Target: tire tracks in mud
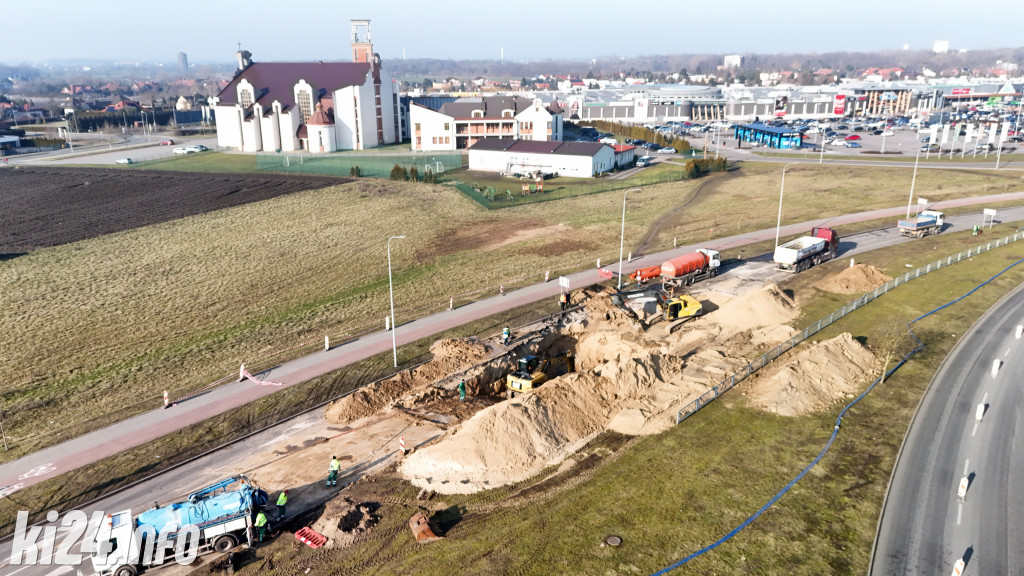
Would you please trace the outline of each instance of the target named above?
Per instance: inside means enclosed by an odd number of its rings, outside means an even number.
[[[686,198],[682,204],[663,214],[654,221],[648,228],[648,230],[640,244],[636,249],[632,251],[635,256],[644,254],[647,248],[653,244],[662,228],[668,222],[672,220],[680,213],[691,206],[699,199],[701,199],[706,187],[712,184],[716,184],[723,178],[734,178],[734,172],[726,172],[723,174],[706,176],[703,182]]]

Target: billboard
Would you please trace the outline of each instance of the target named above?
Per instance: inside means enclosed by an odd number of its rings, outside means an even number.
[[[953,88],[951,94],[954,95],[966,95],[971,94],[972,88],[968,87],[969,88]]]
[[[844,115],[845,111],[845,102],[846,96],[842,94],[836,94],[835,97],[833,109],[833,115]]]

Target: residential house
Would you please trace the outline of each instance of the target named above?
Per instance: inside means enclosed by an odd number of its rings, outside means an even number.
[[[505,138],[544,141],[560,141],[563,136],[563,112],[556,100],[545,106],[541,100],[517,96],[494,96],[477,98],[465,98],[445,103],[437,110],[415,103],[409,105],[411,150],[418,151],[460,150],[470,148],[479,140],[489,138]]]

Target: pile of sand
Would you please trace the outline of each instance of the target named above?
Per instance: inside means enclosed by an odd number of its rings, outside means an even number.
[[[878,375],[878,362],[874,355],[847,332],[830,340],[819,342],[800,350],[792,357],[776,368],[755,376],[747,390],[748,399],[756,407],[785,416],[793,416],[828,408],[834,403],[858,392],[865,383]]]
[[[485,343],[472,339],[445,339],[437,341],[431,346],[432,360],[414,369],[400,372],[393,377],[362,388],[328,406],[325,412],[325,417],[329,422],[337,424],[346,424],[377,412],[416,389],[435,383],[482,361],[492,352],[491,347]]]
[[[373,529],[381,519],[375,513],[379,506],[373,503],[354,504],[348,497],[331,499],[318,520],[313,524],[312,529],[328,538],[327,546],[334,547],[342,547],[353,543],[362,535]]]
[[[775,346],[794,332],[787,324],[799,313],[793,299],[772,284],[764,288],[739,297],[711,296],[707,302],[709,314],[686,325],[685,332],[665,337],[639,331],[635,320],[612,304],[607,294],[595,294],[586,302],[587,321],[567,326],[559,337],[576,341],[576,373],[555,378],[530,393],[484,408],[436,442],[410,454],[398,470],[416,486],[441,493],[470,493],[523,481],[565,460],[603,430],[635,435],[659,433],[673,425],[676,411],[748,363],[736,354],[760,339]],[[845,394],[856,390],[876,364],[873,355],[847,334],[801,351],[779,369],[756,381],[748,392],[755,404],[783,415],[825,408]]]
[[[857,264],[844,269],[840,272],[827,277],[817,283],[816,287],[825,291],[843,294],[861,294],[884,284],[892,279],[871,265]]]

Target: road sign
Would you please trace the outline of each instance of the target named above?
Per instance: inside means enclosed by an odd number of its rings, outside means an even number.
[[[570,289],[570,279],[564,276],[560,276],[558,279],[559,286],[567,291]]]
[[[987,209],[983,209],[983,214],[987,216],[996,216],[998,210],[994,209],[989,209],[985,208]]]

